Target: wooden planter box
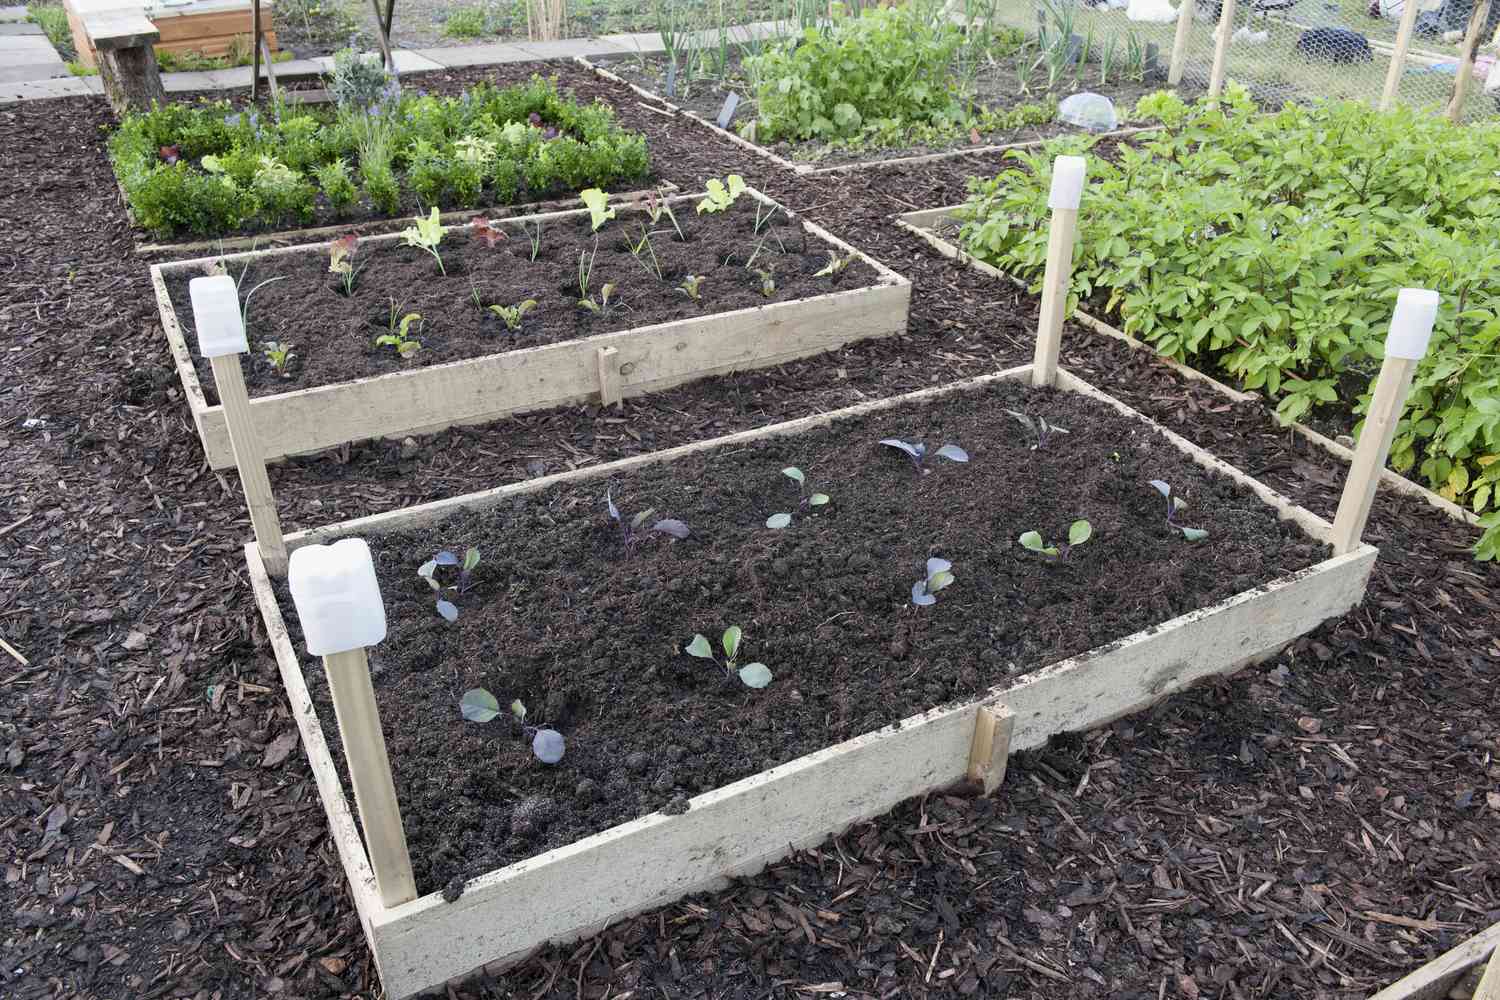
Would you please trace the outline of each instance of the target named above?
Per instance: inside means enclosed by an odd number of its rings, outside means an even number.
[[[961,204],[942,208],[903,213],[896,216],[897,224],[920,238],[944,256],[964,264],[981,273],[1027,290],[1033,287],[1025,281],[971,256],[958,245],[956,233],[960,221],[957,216]],[[1390,490],[1420,499],[1441,510],[1452,519],[1471,526],[1477,526],[1478,516],[1389,468],[1381,469],[1381,485]],[[1238,390],[1169,357],[1157,355],[1159,361],[1183,377],[1208,384],[1226,397],[1237,402],[1264,402],[1259,395]],[[1155,354],[1153,347],[1079,308],[1069,315],[1069,319],[1091,330],[1119,341],[1133,348]],[[1345,462],[1351,461],[1354,451],[1296,421],[1289,426],[1296,434]]]
[[[251,0],[192,0],[188,3],[170,6],[150,3],[145,0],[63,0],[79,62],[88,67],[96,66],[96,55],[82,21],[85,17],[94,13],[123,11],[142,14],[159,30],[161,39],[152,46],[156,51],[192,52],[207,56],[226,56],[238,36],[247,44],[252,34],[252,15]],[[277,41],[271,18],[270,3],[263,6],[263,32],[270,51],[277,51]]]
[[[250,399],[250,409],[267,461],[312,452],[363,439],[435,432],[454,425],[485,422],[516,413],[572,404],[597,397],[607,402],[669,388],[705,377],[767,367],[833,350],[855,341],[898,334],[906,330],[911,288],[909,281],[814,224],[798,220],[811,237],[842,254],[856,254],[879,275],[874,285],[551,344]],[[328,242],[156,264],[149,269],[163,325],[201,442],[213,469],[235,466],[222,407],[207,403],[185,338],[166,288],[166,275],[184,271],[199,273],[216,258],[228,263],[289,254],[328,255]],[[585,209],[506,218],[506,222],[557,220],[588,215]],[[399,241],[399,233],[365,237],[367,245]],[[702,195],[672,197],[674,203],[696,203]],[[756,190],[745,193],[767,204],[775,204]]]
[[[1392,985],[1373,995],[1369,1000],[1443,1000],[1454,995],[1471,996],[1476,1000],[1490,1000],[1500,994],[1500,945],[1500,924],[1495,924],[1421,967]],[[1475,991],[1480,984],[1498,992],[1482,994]]]
[[[964,704],[936,708],[695,797],[683,816],[652,814],[474,879],[453,904],[437,892],[387,909],[379,900],[363,843],[260,555],[253,543],[245,549],[252,586],[387,995],[400,998],[487,965],[499,969],[545,941],[564,941],[598,931],[614,921],[751,872],[915,796],[965,779],[972,755],[994,775],[1003,769],[1007,751],[1039,746],[1055,733],[1090,729],[1144,707],[1204,677],[1227,674],[1279,651],[1286,643],[1360,603],[1377,551],[1367,545],[1081,655],[1055,662]],[[483,508],[560,483],[603,479],[623,471],[770,436],[791,436],[845,418],[946,397],[1005,379],[1030,379],[1030,365],[1024,367],[686,446],[290,535],[287,548],[403,529],[434,521],[463,508]],[[1155,428],[1196,462],[1236,479],[1316,541],[1327,541],[1332,526],[1168,430]],[[1058,388],[1094,397],[1153,427],[1153,423],[1064,370],[1059,372]]]

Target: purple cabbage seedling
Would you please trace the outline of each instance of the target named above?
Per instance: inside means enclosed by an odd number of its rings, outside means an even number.
[[[654,508],[648,508],[627,519],[621,513],[612,500],[611,490],[606,492],[606,505],[609,516],[620,527],[622,543],[627,554],[631,552],[635,544],[648,532],[659,532],[681,540],[689,537],[690,531],[685,522],[675,519],[666,519],[658,520],[648,528],[644,528],[646,522],[654,512]]]
[[[955,577],[952,571],[952,564],[944,559],[933,557],[926,561],[926,578],[914,582],[911,593],[912,603],[918,606],[929,606],[936,602],[936,593],[955,582]]]
[[[1208,530],[1185,526],[1176,523],[1175,518],[1178,511],[1186,507],[1187,503],[1179,497],[1174,495],[1170,484],[1161,480],[1151,480],[1149,484],[1164,496],[1166,503],[1166,523],[1181,532],[1186,540],[1191,542],[1203,540],[1208,537]]]
[[[803,495],[797,508],[797,512],[824,505],[830,502],[830,496],[819,491],[807,495],[805,474],[797,467],[787,467],[781,470],[783,475],[797,482]],[[783,529],[791,525],[792,513],[775,513],[769,517],[765,523],[768,528]]]
[[[1008,409],[1004,412],[1010,415],[1025,427],[1034,443],[1030,444],[1030,449],[1034,451],[1045,450],[1050,440],[1054,435],[1070,433],[1067,429],[1050,423],[1043,417],[1034,418],[1023,412]]]
[[[511,719],[520,727],[523,738],[530,738],[533,755],[542,763],[550,765],[558,763],[564,755],[566,748],[565,739],[559,732],[551,728],[531,726],[525,723],[527,708],[520,699],[515,699],[510,706]],[[499,703],[492,693],[482,687],[466,691],[460,701],[460,708],[464,719],[481,724],[489,722],[501,714]]]
[[[458,619],[458,607],[444,596],[447,591],[456,596],[467,592],[472,581],[472,573],[481,560],[478,548],[469,547],[461,559],[451,551],[441,551],[419,568],[418,574],[438,595],[436,602],[436,611],[450,623]],[[456,580],[446,584],[437,579],[441,568],[454,568],[458,570]]]
[[[1072,549],[1087,542],[1092,536],[1092,525],[1085,519],[1078,519],[1070,525],[1067,542],[1047,546],[1038,531],[1028,531],[1019,536],[1018,542],[1026,549],[1051,558],[1066,558]]]
[[[750,688],[759,689],[766,687],[773,678],[773,674],[765,664],[756,661],[736,669],[737,658],[743,633],[741,628],[737,625],[727,628],[720,639],[726,657],[722,663],[718,660],[708,639],[701,634],[695,634],[689,644],[684,648],[684,652],[693,657],[710,660],[723,668],[726,679],[737,675],[741,682]]]
[[[896,449],[904,453],[910,460],[918,473],[924,475],[932,471],[924,466],[928,453],[924,442],[908,442],[900,439],[892,438],[880,440],[880,444]],[[967,452],[959,446],[952,444],[945,444],[936,450],[936,455],[957,463],[966,463],[970,460]]]

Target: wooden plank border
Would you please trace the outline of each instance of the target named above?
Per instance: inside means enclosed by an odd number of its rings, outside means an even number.
[[[1500,954],[1500,923],[1497,923],[1417,969],[1397,982],[1373,995],[1369,1000],[1440,1000],[1469,973]]]
[[[1009,150],[1037,148],[1061,136],[993,145],[967,147],[943,152],[881,159],[872,159],[824,167],[791,161],[769,149],[728,130],[688,109],[680,106],[619,76],[584,56],[575,56],[574,61],[601,78],[628,88],[642,98],[674,114],[680,115],[715,134],[720,138],[744,149],[781,168],[800,176],[816,176],[904,167],[971,156],[990,154]],[[1161,131],[1163,125],[1124,128],[1101,133],[1090,133],[1095,139],[1122,138]],[[627,58],[629,53],[621,53],[620,58]]]
[[[1031,286],[1021,279],[973,257],[940,233],[940,226],[958,223],[955,214],[962,206],[955,206],[904,213],[895,216],[897,225],[920,238],[939,253],[985,275],[1004,281],[1029,292]],[[1124,343],[1133,348],[1154,353],[1160,362],[1182,377],[1206,383],[1231,400],[1264,404],[1261,396],[1238,390],[1212,377],[1173,359],[1156,353],[1150,346],[1080,308],[1067,318],[1086,328]],[[1478,526],[1477,515],[1429,490],[1418,483],[1387,467],[1382,470],[1382,485],[1392,491],[1423,500],[1455,520],[1470,526]],[[1289,427],[1296,434],[1346,463],[1353,460],[1353,450],[1298,422],[1285,426],[1272,415],[1268,418],[1279,427]]]
[[[1207,676],[1224,675],[1275,653],[1287,642],[1360,603],[1377,553],[1368,545],[1081,655],[1064,659],[962,704],[936,708],[695,797],[684,816],[649,815],[469,881],[460,899],[448,904],[439,892],[387,909],[375,897],[367,858],[315,712],[269,578],[253,544],[245,549],[251,582],[293,709],[387,995],[400,998],[482,968],[497,970],[520,959],[542,942],[571,940],[693,892],[711,889],[887,810],[906,798],[968,779],[974,758],[977,727],[1010,717],[1009,749],[1038,747],[1056,732],[1090,729],[1145,707]],[[463,508],[481,508],[561,483],[588,480],[758,438],[787,435],[893,407],[925,403],[1004,380],[1030,380],[1028,366],[680,447],[288,536],[289,547],[416,526]],[[1059,372],[1059,388],[1095,397],[1163,435],[1197,462],[1236,479],[1317,540],[1329,538],[1331,525],[1064,370]]]
[[[906,328],[912,286],[905,278],[811,222],[787,212],[821,244],[858,257],[877,272],[874,284],[799,299],[599,334],[593,336],[254,398],[249,406],[268,461],[374,437],[430,433],[458,424],[481,423],[516,413],[578,403],[615,390],[615,385],[600,386],[599,351],[613,349],[620,399],[654,392],[706,377],[772,366],[833,350],[855,341],[901,334]],[[326,254],[327,242],[155,264],[149,269],[162,324],[197,431],[212,468],[234,466],[222,406],[209,405],[165,283],[168,274],[201,271],[218,259],[230,264],[291,254]],[[508,220],[552,220],[587,215],[587,209],[571,209]],[[395,233],[366,237],[367,242],[386,244],[401,238]],[[776,204],[757,190],[746,191],[764,204]],[[681,195],[669,200],[685,204],[701,196]]]

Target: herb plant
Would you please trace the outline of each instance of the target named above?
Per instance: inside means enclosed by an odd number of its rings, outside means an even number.
[[[774,675],[764,663],[753,662],[737,669],[736,664],[743,634],[739,626],[733,625],[726,629],[721,638],[721,643],[725,659],[721,662],[716,656],[708,639],[700,634],[695,634],[684,650],[688,655],[713,662],[723,668],[726,679],[737,676],[745,686],[757,689],[767,687]]]
[[[292,349],[295,344],[273,341],[268,341],[261,344],[263,354],[274,373],[283,378],[290,378],[289,364],[296,356]]]
[[[722,182],[716,178],[710,178],[705,185],[706,197],[697,204],[697,212],[719,213],[731,207],[747,187],[742,177],[736,174],[731,174]]]
[[[901,451],[912,463],[917,473],[925,475],[931,471],[925,464],[928,454],[925,442],[908,442],[901,439],[881,439],[880,444]],[[970,460],[967,452],[959,446],[952,444],[945,444],[936,450],[935,454],[952,462],[966,463]]]
[[[339,275],[339,279],[346,297],[352,296],[359,272],[367,265],[368,260],[360,260],[356,266],[355,262],[359,237],[355,234],[348,234],[332,241],[329,246],[330,261],[329,272]]]
[[[926,576],[914,583],[911,592],[912,604],[919,606],[928,606],[937,602],[936,593],[955,582],[951,563],[944,559],[933,557],[927,560],[925,566]]]
[[[690,531],[685,522],[675,519],[660,519],[646,528],[646,523],[655,512],[654,508],[648,508],[626,519],[613,502],[611,490],[606,492],[606,503],[608,515],[619,527],[623,547],[628,554],[647,532],[656,532],[669,535],[680,540],[689,537]]]
[[[449,622],[456,621],[459,613],[456,605],[444,595],[449,594],[456,596],[466,593],[472,582],[472,573],[480,562],[480,550],[470,546],[461,558],[451,551],[442,550],[418,569],[418,574],[438,595],[435,606],[438,613]],[[449,578],[451,582],[445,583],[439,579],[440,574]]]
[[[403,245],[418,248],[430,254],[436,262],[441,273],[446,277],[446,270],[438,249],[447,230],[441,223],[439,210],[434,206],[427,217],[418,216],[413,219],[414,225],[403,230],[400,234],[403,240]]]
[[[522,302],[507,306],[493,304],[489,306],[489,310],[504,322],[507,329],[513,333],[519,331],[525,314],[537,306],[537,302],[533,299],[527,299]]]
[[[566,751],[566,741],[558,731],[551,728],[526,725],[527,711],[525,704],[518,698],[510,704],[510,718],[520,728],[523,738],[529,738],[532,752],[540,762],[550,765],[560,762]],[[487,689],[477,688],[466,691],[460,700],[460,709],[464,719],[481,724],[490,722],[501,714],[499,702]]]
[[[1074,520],[1069,529],[1067,542],[1049,545],[1045,543],[1040,533],[1034,530],[1028,531],[1019,536],[1018,541],[1025,549],[1053,558],[1066,557],[1072,549],[1087,542],[1092,536],[1092,525],[1085,519]]]
[[[1199,541],[1208,537],[1208,530],[1184,526],[1177,523],[1175,519],[1177,513],[1186,507],[1187,503],[1174,493],[1169,483],[1161,480],[1151,480],[1149,484],[1164,496],[1166,504],[1165,517],[1167,524],[1181,532],[1187,541]]]
[[[827,494],[819,492],[807,493],[807,484],[805,474],[798,467],[786,467],[781,470],[783,475],[797,483],[801,497],[796,510],[799,512],[828,504],[831,498]],[[774,513],[765,522],[766,528],[781,529],[788,527],[792,521],[792,513]]]

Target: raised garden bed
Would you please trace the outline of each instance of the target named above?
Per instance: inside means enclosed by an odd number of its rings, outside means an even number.
[[[663,452],[289,536],[291,548],[358,534],[373,545],[392,635],[371,657],[422,897],[387,909],[379,901],[336,760],[324,735],[326,692],[315,671],[308,676],[256,547],[246,548],[253,587],[387,993],[398,998],[488,963],[513,960],[543,940],[566,939],[761,866],[910,797],[966,778],[984,720],[1011,715],[1014,733],[985,754],[1038,746],[1057,732],[1088,729],[1142,707],[1203,677],[1229,673],[1359,603],[1376,553],[1369,545],[1329,558],[1328,524],[1063,371],[1056,391],[1029,389],[1030,366]],[[458,697],[473,686],[521,700],[568,737],[568,755],[551,770],[537,764],[503,719],[483,726],[460,719]],[[439,619],[415,567],[436,547],[479,545],[485,554],[454,625]],[[776,678],[755,692],[680,651],[694,632],[714,635],[731,623],[745,627],[746,659],[765,660]],[[629,514],[648,505],[693,527],[686,541],[645,540],[628,555],[603,511],[606,488]],[[876,441],[892,435],[963,445],[970,462],[933,460],[928,475]],[[1192,543],[1163,517],[1162,499],[1146,480],[1168,476],[1210,538]],[[930,607],[912,607],[907,594],[929,556],[951,559],[957,580]],[[1027,528],[1056,540],[1087,516],[1095,536],[1053,558],[1017,544]],[[1033,452],[1013,408],[1070,428]],[[833,502],[801,509],[789,464]],[[794,511],[784,532],[762,526],[778,510]]]
[[[260,352],[245,359],[251,411],[267,460],[310,452],[365,438],[419,433],[597,397],[607,403],[711,375],[764,367],[905,330],[911,285],[897,274],[811,223],[789,216],[761,193],[750,189],[723,213],[696,213],[701,194],[667,199],[687,239],[681,242],[665,214],[652,224],[645,209],[617,207],[618,216],[594,233],[587,208],[511,219],[498,224],[508,235],[493,246],[475,237],[476,223],[453,228],[439,248],[446,276],[432,257],[393,234],[361,239],[355,251],[355,290],[346,296],[339,275],[329,273],[332,242],[159,264],[151,268],[160,314],[204,450],[215,469],[234,465],[222,411],[209,397],[206,366],[196,356],[186,282],[221,264],[248,289],[275,277],[250,299],[249,326],[255,352],[265,341],[291,345],[295,356],[284,378]],[[579,305],[579,252],[593,259],[588,298],[600,304],[604,283],[613,283],[612,311],[603,316]],[[410,313],[422,317],[407,326],[421,348],[407,358],[374,341]],[[531,298],[536,302],[513,332],[489,305],[514,306]],[[623,243],[638,240],[642,225],[651,228],[651,250],[634,256]],[[852,261],[838,274],[818,276],[831,257]],[[682,288],[688,275],[701,276],[696,301]],[[541,246],[533,262],[531,238],[541,225]],[[653,253],[663,278],[651,272]]]
[[[979,272],[1028,290],[1030,284],[968,254],[959,244],[959,230],[962,224],[959,214],[962,204],[939,208],[903,213],[896,217],[898,224],[923,240],[940,253]],[[1388,467],[1381,470],[1381,482],[1384,487],[1424,500],[1462,523],[1478,526],[1479,517]],[[1241,391],[1171,358],[1158,355],[1161,362],[1185,377],[1209,384],[1228,398],[1240,402],[1262,400],[1257,394]],[[1152,351],[1152,347],[1078,307],[1068,317],[1079,325],[1143,351]],[[1345,461],[1352,460],[1354,451],[1301,422],[1293,422],[1288,425],[1293,432]]]

